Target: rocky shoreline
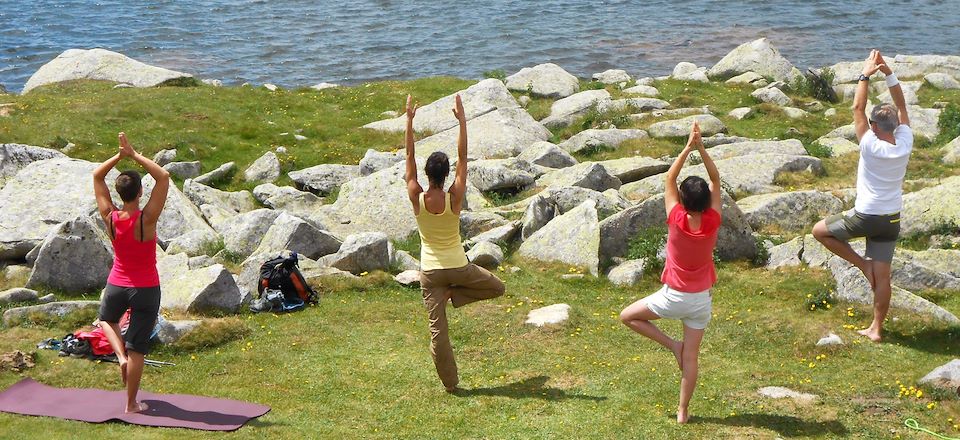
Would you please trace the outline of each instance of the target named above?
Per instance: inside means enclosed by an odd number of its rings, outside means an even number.
[[[595,73],[592,80],[621,90],[616,99],[607,89],[581,90],[581,81],[555,64],[532,66],[501,79],[484,79],[460,92],[468,120],[470,160],[468,192],[461,228],[472,260],[496,268],[513,248],[521,258],[580,267],[596,276],[606,275],[619,285],[630,285],[644,272],[645,262],[625,260],[629,243],[644,229],[663,225],[662,188],[670,158],[637,156],[601,161],[578,161],[573,155],[583,151],[614,149],[628,140],[685,136],[693,119],[699,122],[727,189],[717,252],[722,260],[750,259],[769,252],[768,268],[805,264],[830,270],[837,282],[838,298],[869,304],[873,297],[860,273],[803,234],[811,220],[853,205],[854,189],[790,191],[777,185],[777,177],[789,172],[823,173],[822,163],[800,140],[751,139],[728,135],[728,127],[718,116],[742,119],[755,109],[743,106],[725,115],[712,115],[710,108],[677,108],[658,98],[657,81],[675,79],[701,84],[722,82],[753,87],[756,103],[777,107],[789,118],[825,117],[820,102],[797,104],[786,92],[804,77],[766,38],[743,44],[710,68],[680,62],[668,78],[634,78],[621,69]],[[163,307],[203,314],[235,313],[251,299],[260,262],[286,250],[300,253],[302,272],[312,284],[329,277],[353,278],[376,269],[393,273],[405,283],[416,282],[417,258],[394,248],[393,241],[406,239],[417,231],[406,196],[402,153],[370,150],[357,164],[321,164],[287,173],[296,186],[275,186],[282,173],[277,153],[269,151],[241,172],[245,181],[259,184],[251,191],[223,191],[212,184],[237,169],[229,162],[202,176],[199,162],[178,162],[176,150],[161,151],[155,159],[184,181],[182,188],[172,186],[158,226],[158,262],[163,290]],[[96,164],[69,157],[59,150],[19,144],[2,144],[0,152],[0,265],[8,273],[30,273],[27,288],[52,288],[73,294],[102,289],[113,253],[97,215],[89,177]],[[191,75],[150,66],[107,50],[69,50],[31,76],[23,92],[72,78],[116,81],[119,87],[147,87],[197,81]],[[960,289],[960,249],[902,250],[894,260],[894,306],[958,325],[958,316],[911,292],[932,288]],[[916,137],[935,140],[941,109],[919,107],[919,88],[960,89],[960,56],[898,55],[887,60],[903,82]],[[933,234],[960,223],[960,207],[945,200],[960,200],[960,176],[953,176],[905,196],[902,223],[904,234]],[[413,128],[430,134],[415,143],[418,157],[440,149],[454,156],[456,122],[451,113],[453,94],[422,106]],[[660,120],[645,129],[608,127],[584,130],[557,144],[551,143],[551,129],[567,128],[590,113],[621,112],[638,119],[653,117]],[[832,89],[840,99],[850,99],[860,62],[843,62],[830,66]],[[857,152],[852,125],[838,127],[815,141],[837,156]],[[401,134],[405,116],[388,113],[387,118],[364,125],[362,129]],[[533,195],[510,205],[495,206],[484,195],[493,190]],[[756,232],[771,226],[800,235],[776,247]],[[531,97],[554,99],[547,117],[536,120],[526,109]],[[960,137],[945,145],[944,163],[960,161]],[[695,156],[680,176],[707,174]],[[890,100],[878,80],[878,101]],[[4,313],[4,322],[21,315],[14,309]],[[325,204],[322,196],[337,192],[336,202]],[[149,192],[153,182],[146,177],[144,192]]]

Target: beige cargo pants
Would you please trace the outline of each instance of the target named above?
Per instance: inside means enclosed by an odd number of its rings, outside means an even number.
[[[451,389],[458,384],[458,370],[449,338],[446,311],[447,298],[450,299],[454,307],[459,307],[476,301],[498,297],[504,293],[505,287],[501,280],[485,269],[471,263],[463,267],[452,269],[440,269],[421,272],[421,286],[424,302],[428,312],[431,337],[431,354],[441,381],[446,388]]]

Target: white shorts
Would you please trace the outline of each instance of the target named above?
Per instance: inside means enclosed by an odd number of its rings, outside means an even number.
[[[681,320],[685,326],[695,329],[705,329],[712,317],[712,296],[709,289],[702,292],[692,293],[681,292],[664,285],[661,289],[642,300],[646,307],[662,318]]]

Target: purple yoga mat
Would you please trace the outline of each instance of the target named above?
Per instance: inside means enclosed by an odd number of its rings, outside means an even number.
[[[96,423],[117,420],[138,425],[162,427],[174,427],[216,431],[234,431],[252,419],[270,412],[270,407],[240,401],[179,394],[158,394],[141,391],[138,396],[139,400],[150,407],[143,413],[125,414],[125,391],[108,391],[96,389],[58,388],[45,385],[26,377],[0,393],[0,411],[26,415],[45,416]]]

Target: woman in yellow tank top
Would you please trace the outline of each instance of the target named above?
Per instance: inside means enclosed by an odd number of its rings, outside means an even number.
[[[453,112],[459,123],[458,158],[454,183],[444,192],[444,185],[450,169],[448,156],[442,152],[434,152],[428,158],[424,169],[429,181],[429,188],[425,191],[418,181],[414,144],[413,121],[417,107],[411,103],[411,97],[407,96],[406,111],[407,118],[406,133],[406,178],[408,194],[418,226],[421,242],[421,285],[424,302],[428,312],[431,336],[431,354],[441,381],[448,392],[453,392],[457,389],[458,379],[457,367],[449,337],[446,307],[448,299],[456,308],[476,301],[498,297],[504,293],[504,285],[499,279],[488,271],[469,262],[464,251],[460,235],[460,213],[466,191],[467,165],[467,143],[466,120],[461,98],[457,95],[455,99],[456,106]]]

